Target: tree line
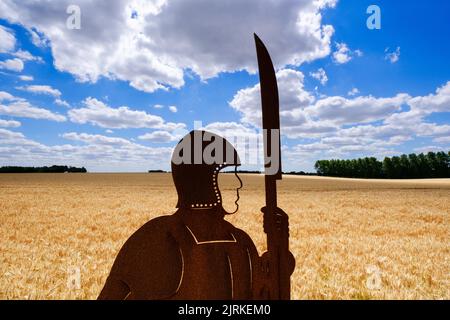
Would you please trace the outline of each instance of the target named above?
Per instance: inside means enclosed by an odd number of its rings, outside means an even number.
[[[448,152],[432,152],[416,154],[414,153],[408,155],[404,154],[400,156],[385,157],[383,161],[379,161],[374,157],[369,157],[347,160],[331,159],[333,160],[319,160],[314,164],[318,175],[338,177],[361,178],[379,178],[398,179],[421,178],[450,178],[450,151]]]
[[[68,172],[73,173],[77,172],[78,173],[86,173],[87,171],[85,167],[81,167],[81,168],[69,166],[53,165],[54,166],[34,167],[11,166],[6,166],[0,167],[0,173],[63,173]]]

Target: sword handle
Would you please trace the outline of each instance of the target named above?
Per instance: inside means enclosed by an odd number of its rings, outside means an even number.
[[[269,295],[268,299],[273,299],[290,300],[290,277],[294,269],[295,261],[289,250],[289,242],[288,219],[286,214],[277,207],[276,184],[276,179],[272,176],[265,176],[266,198],[266,208],[264,208],[264,230],[267,235],[267,251],[264,258],[268,260],[268,270],[266,270]]]

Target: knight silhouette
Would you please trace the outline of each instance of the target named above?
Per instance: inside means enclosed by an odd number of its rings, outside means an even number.
[[[267,299],[267,289],[272,275],[264,255],[260,257],[252,240],[245,232],[235,227],[223,218],[228,214],[233,214],[224,209],[218,183],[219,172],[226,167],[234,167],[236,177],[240,180],[236,172],[240,162],[237,151],[227,140],[217,135],[206,131],[194,130],[185,136],[174,149],[171,166],[173,179],[178,195],[177,211],[171,215],[161,216],[151,220],[138,229],[124,244],[117,256],[104,286],[98,298],[104,299]],[[287,216],[281,209],[277,208],[277,224],[281,233],[288,227]],[[291,272],[295,264],[292,257]],[[236,205],[239,198],[237,191]]]

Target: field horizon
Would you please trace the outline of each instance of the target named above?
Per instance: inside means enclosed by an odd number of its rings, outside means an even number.
[[[290,248],[296,258],[296,269],[292,278],[292,299],[450,299],[449,252],[450,226],[450,179],[359,179],[284,175],[279,184],[279,204],[290,216]],[[170,173],[97,173],[77,174],[0,174],[0,238],[2,244],[0,262],[0,299],[96,299],[119,249],[132,233],[150,219],[175,212],[176,194]],[[227,218],[231,223],[247,232],[254,241],[261,254],[265,249],[265,235],[262,229],[262,216],[259,210],[264,204],[263,174],[240,174],[243,180],[239,212]],[[230,182],[233,175],[219,175],[226,187],[221,191],[225,196],[234,193]],[[80,287],[70,285],[73,270],[79,270]]]

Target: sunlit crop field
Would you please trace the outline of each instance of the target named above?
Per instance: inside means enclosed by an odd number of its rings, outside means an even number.
[[[285,176],[279,184],[279,204],[290,216],[291,249],[296,259],[296,269],[292,279],[292,298],[298,299],[450,299],[450,179],[432,180],[384,181]],[[135,230],[147,221],[159,215],[174,213],[176,201],[176,193],[169,174],[1,174],[0,182],[0,299],[95,299],[100,291],[119,248]],[[259,208],[264,205],[263,178],[258,175],[243,175],[244,187],[241,192],[240,211],[228,220],[246,231],[254,240],[260,252],[264,250],[265,240]],[[73,279],[79,269],[80,286],[74,284]],[[232,175],[223,175],[225,181],[231,180]],[[235,191],[226,187],[225,195]]]

